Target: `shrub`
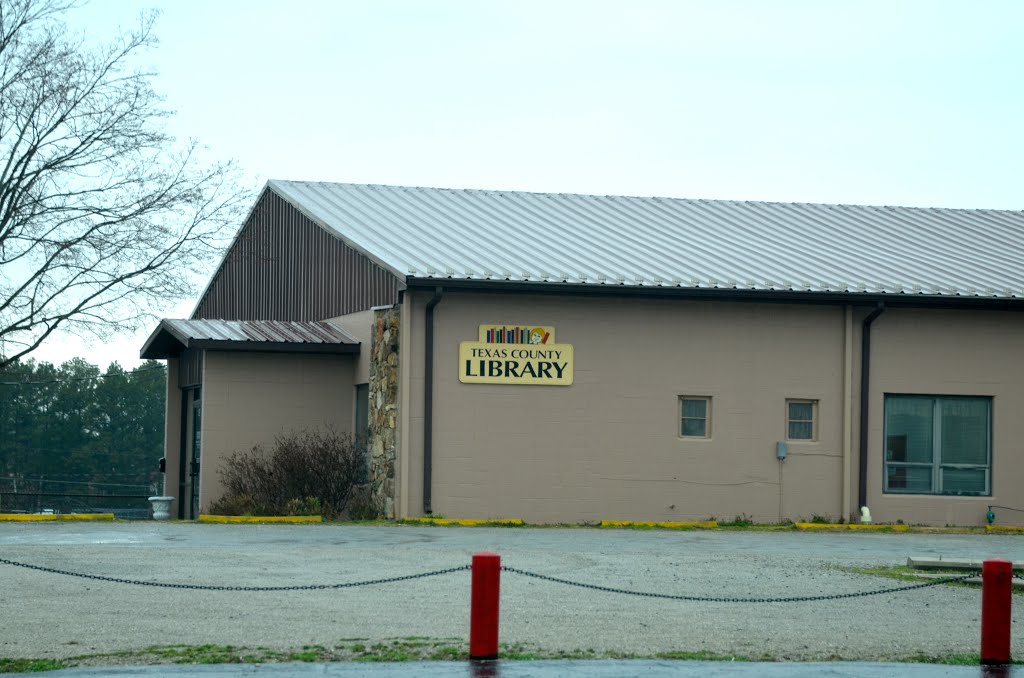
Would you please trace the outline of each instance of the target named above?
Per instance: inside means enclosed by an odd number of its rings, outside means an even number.
[[[366,480],[366,449],[349,435],[327,430],[288,431],[278,436],[269,452],[260,444],[247,451],[232,453],[219,471],[225,490],[224,495],[210,506],[211,513],[227,515],[321,515],[330,520],[343,516],[357,486]]]

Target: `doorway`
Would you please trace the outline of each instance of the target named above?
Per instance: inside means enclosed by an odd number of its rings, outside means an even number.
[[[179,488],[178,515],[179,519],[197,519],[200,511],[199,501],[202,421],[202,387],[193,387],[182,390],[182,439],[179,470]]]

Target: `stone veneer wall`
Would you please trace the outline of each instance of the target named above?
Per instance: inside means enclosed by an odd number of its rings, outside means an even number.
[[[370,461],[370,497],[384,518],[395,518],[395,495],[396,437],[398,390],[399,310],[396,306],[374,311],[369,372],[369,437]]]

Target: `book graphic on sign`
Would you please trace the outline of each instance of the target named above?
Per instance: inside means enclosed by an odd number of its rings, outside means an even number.
[[[505,325],[490,324],[479,326],[479,341],[462,341],[459,346],[459,379],[461,383],[476,384],[508,384],[554,386],[570,386],[573,382],[573,346],[569,344],[559,344],[555,342],[554,327],[530,325]]]
[[[548,326],[491,325],[480,325],[479,341],[490,344],[520,344],[543,345],[555,343],[554,327]]]

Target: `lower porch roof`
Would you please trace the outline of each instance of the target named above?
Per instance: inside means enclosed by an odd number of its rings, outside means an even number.
[[[141,359],[164,359],[178,356],[188,349],[301,353],[359,354],[361,342],[328,321],[313,321],[164,319],[147,339],[140,352]]]

